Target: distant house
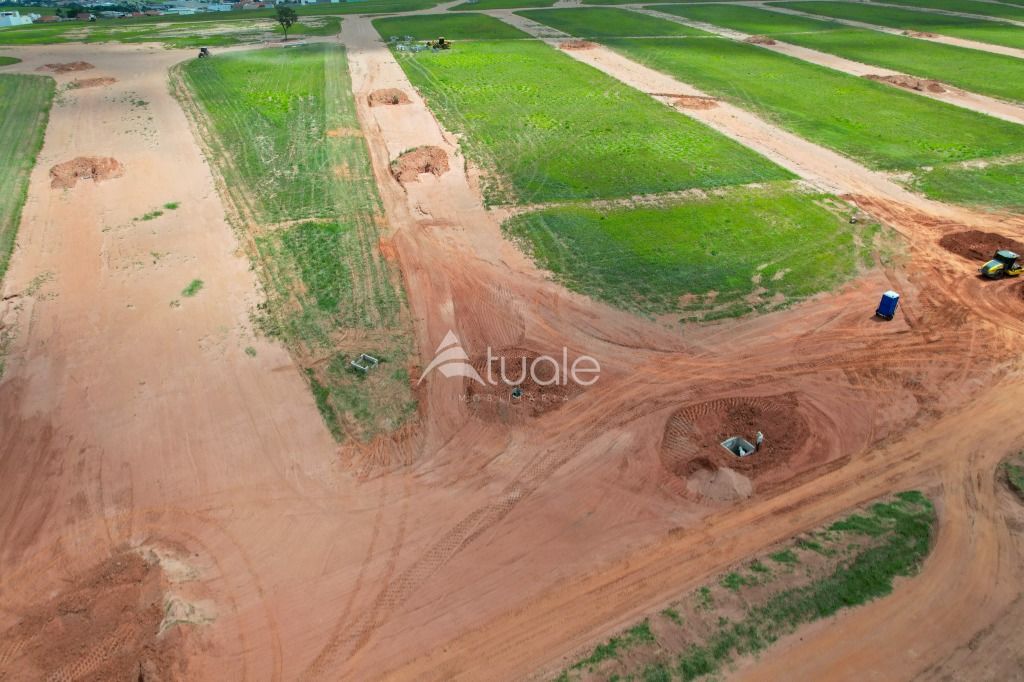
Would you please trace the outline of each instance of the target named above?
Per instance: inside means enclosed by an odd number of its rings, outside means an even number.
[[[233,5],[228,3],[210,2],[207,7],[207,10],[211,12],[225,12],[233,10]]]
[[[23,16],[17,11],[4,11],[0,13],[0,27],[8,27],[32,24],[34,22],[30,16]]]
[[[94,14],[87,12],[79,12],[75,18],[80,21],[96,21],[96,17]]]
[[[194,8],[190,7],[169,7],[164,10],[163,14],[186,15],[192,15],[196,14],[198,10]]]
[[[54,15],[43,15],[34,20],[34,23],[57,23],[62,21],[61,17]]]

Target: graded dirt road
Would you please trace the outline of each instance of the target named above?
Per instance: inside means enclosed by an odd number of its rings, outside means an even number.
[[[474,360],[492,348],[599,358],[601,380],[553,409],[537,413],[507,402],[492,410],[467,402],[463,381],[431,373],[420,387],[421,419],[415,435],[374,444],[373,451],[334,447],[296,370],[283,350],[253,337],[247,316],[259,297],[185,116],[167,92],[167,68],[192,54],[110,44],[17,49],[23,68],[87,59],[116,84],[70,93],[55,107],[4,292],[17,307],[19,335],[0,389],[0,478],[8,482],[0,503],[0,670],[28,680],[67,670],[68,661],[42,659],[16,622],[121,550],[158,557],[166,603],[184,604],[169,626],[179,679],[515,679],[559,669],[570,655],[742,558],[894,489],[922,488],[936,497],[940,521],[936,548],[919,579],[902,581],[892,598],[839,617],[866,638],[817,649],[787,642],[807,672],[854,677],[861,668],[915,675],[938,665],[970,665],[970,656],[942,658],[999,621],[1021,582],[1021,547],[993,479],[994,464],[1024,436],[1016,419],[1024,392],[1021,361],[1024,303],[1016,282],[979,282],[974,263],[938,247],[939,236],[971,227],[1024,240],[1024,221],[930,203],[835,155],[816,161],[813,144],[789,156],[763,122],[738,117],[714,122],[768,152],[826,186],[857,194],[856,202],[906,236],[910,269],[878,270],[786,312],[678,331],[572,295],[551,282],[501,237],[496,214],[483,209],[471,167],[434,119],[366,18],[345,18],[343,28],[354,88],[389,224],[387,239],[404,271],[423,367],[450,330]],[[752,474],[753,496],[723,503],[686,495],[686,480],[663,460],[663,441],[673,415],[724,398],[798,404],[806,426],[830,446],[809,450],[766,476]],[[77,156],[111,156],[124,165],[122,177],[52,190],[48,168]],[[446,152],[450,170],[399,185],[388,165],[400,153],[424,144]],[[108,637],[84,644],[92,670],[124,654],[130,624],[117,624]],[[903,315],[886,325],[870,318],[879,292],[891,286],[904,293]],[[407,92],[410,104],[369,107],[370,93],[389,87]],[[929,642],[913,657],[892,654],[915,639],[927,614]],[[182,206],[152,221],[132,221],[170,200]],[[879,617],[892,639],[870,648]],[[180,293],[193,278],[206,283],[195,298]],[[957,607],[947,616],[924,610],[941,602]],[[835,637],[826,623],[803,637]]]

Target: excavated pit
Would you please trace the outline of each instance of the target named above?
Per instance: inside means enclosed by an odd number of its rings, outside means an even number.
[[[124,174],[124,168],[116,159],[109,157],[79,157],[70,161],[55,165],[50,170],[51,188],[69,189],[75,187],[79,179],[86,180],[90,179],[97,182],[118,177]]]
[[[375,90],[368,95],[368,103],[370,107],[381,106],[391,106],[407,104],[412,102],[403,90],[393,88]]]
[[[992,258],[996,250],[1007,249],[1024,255],[1024,243],[995,233],[972,230],[943,235],[939,240],[939,245],[951,253],[972,261],[986,261]]]
[[[884,76],[873,74],[869,74],[864,77],[870,80],[887,83],[902,88],[920,92],[941,93],[947,92],[947,89],[937,81],[932,80],[915,78],[910,76],[898,75]]]
[[[439,177],[449,170],[449,163],[447,155],[444,150],[433,146],[421,146],[401,155],[391,163],[391,173],[402,184],[418,181],[420,174],[431,174]]]
[[[542,354],[527,348],[512,347],[492,350],[490,362],[486,356],[471,357],[470,364],[484,382],[480,383],[470,378],[465,378],[465,399],[474,415],[484,420],[506,423],[518,423],[556,410],[584,391],[584,387],[572,381],[563,370],[561,356]],[[569,358],[567,366],[571,368],[573,359]],[[557,366],[546,358],[553,359]]]
[[[87,70],[95,68],[90,62],[79,61],[64,63],[50,63],[39,67],[35,70],[42,72],[46,71],[60,74]]]

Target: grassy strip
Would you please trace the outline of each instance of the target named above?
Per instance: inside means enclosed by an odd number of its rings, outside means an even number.
[[[913,31],[929,32],[983,42],[1024,49],[1024,30],[1012,25],[991,21],[864,4],[860,3],[810,1],[812,2],[774,3],[770,4],[809,13]]]
[[[214,134],[206,136],[229,199],[242,218],[244,240],[267,294],[256,321],[265,333],[283,340],[303,367],[329,430],[338,439],[350,436],[363,440],[398,428],[416,412],[406,367],[411,357],[412,337],[399,274],[380,254],[378,223],[383,220],[366,144],[359,130],[344,51],[340,46],[321,44],[286,50],[260,50],[185,62],[177,72],[198,103],[202,123]],[[364,351],[378,357],[383,363],[364,376],[349,364]]]
[[[433,110],[449,130],[466,135],[461,144],[467,156],[489,172],[482,184],[486,201],[490,204],[630,196],[699,187],[705,188],[791,178],[791,174],[722,135],[655,102],[647,96],[537,41],[466,43],[449,52],[395,53],[412,82],[427,98]],[[408,33],[397,26],[385,33]]]
[[[471,0],[451,8],[454,10],[472,10],[509,9],[527,7],[551,7],[557,0]]]
[[[1024,7],[1020,6],[973,0],[885,0],[887,4],[893,4],[936,9],[1016,20],[1024,22]]]
[[[708,33],[679,24],[658,19],[647,15],[616,8],[584,8],[580,9],[559,9],[517,12],[519,14],[572,35],[583,38],[624,37],[708,36]]]
[[[1024,500],[1024,451],[1023,451],[1007,459],[1003,464],[1003,470],[1006,476],[1007,483],[1011,490]]]
[[[969,91],[1024,102],[1024,60],[970,49],[930,42],[863,29],[849,28],[831,21],[808,19],[747,6],[727,5],[662,7],[662,11],[748,33],[768,35],[793,44],[836,55],[866,64],[872,64],[920,77],[939,80]]]
[[[995,163],[981,168],[956,165],[937,167],[918,173],[910,186],[936,200],[1014,212],[1024,212],[1024,163],[1013,163],[1003,164]]]
[[[931,502],[917,491],[900,493],[889,502],[873,504],[865,513],[851,515],[815,535],[828,553],[826,560],[809,554],[795,544],[786,551],[798,561],[773,570],[758,560],[726,578],[718,579],[641,623],[647,637],[631,637],[628,633],[598,647],[593,654],[563,672],[559,679],[566,682],[595,675],[605,679],[692,680],[716,673],[737,657],[753,655],[801,626],[890,594],[895,578],[914,575],[930,549],[935,517]],[[806,562],[803,575],[796,570],[799,563]],[[775,583],[783,583],[778,589],[764,589]],[[741,612],[735,620],[723,614]]]
[[[871,245],[878,228],[874,225],[849,225],[846,206],[824,195],[803,193],[785,185],[759,189],[735,189],[704,198],[662,207],[621,208],[604,210],[582,207],[554,208],[517,216],[505,222],[503,230],[565,287],[619,307],[650,315],[679,314],[684,320],[734,316],[757,310],[771,310],[831,287],[855,274],[869,251],[863,244]]]
[[[430,15],[386,18],[374,20],[374,26],[380,35],[386,39],[392,36],[411,36],[416,40],[433,40],[440,36],[453,40],[461,40],[474,39],[479,40],[522,39],[529,38],[528,34],[495,18],[483,14],[463,13],[456,14]]]
[[[19,75],[0,75],[0,145],[0,215],[0,282],[4,277],[14,245],[28,188],[30,174],[42,145],[55,89],[54,79],[41,76]]]
[[[1017,125],[846,74],[754,46],[725,39],[713,38],[698,40],[605,39],[610,47],[641,63],[674,76],[713,95],[724,98],[802,136],[879,169],[902,170],[963,160],[1007,155],[1024,151],[1024,139]]]
[[[6,66],[18,63],[22,60],[18,58],[7,56],[0,56],[0,66]]]

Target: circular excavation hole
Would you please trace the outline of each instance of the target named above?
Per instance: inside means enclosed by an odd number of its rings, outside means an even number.
[[[449,164],[448,157],[445,151],[435,146],[421,146],[407,152],[400,156],[391,163],[391,173],[402,184],[418,181],[420,174],[431,174],[438,177],[449,170]]]
[[[368,95],[368,102],[370,107],[381,106],[391,106],[408,104],[412,102],[405,92],[397,88],[378,89]]]

